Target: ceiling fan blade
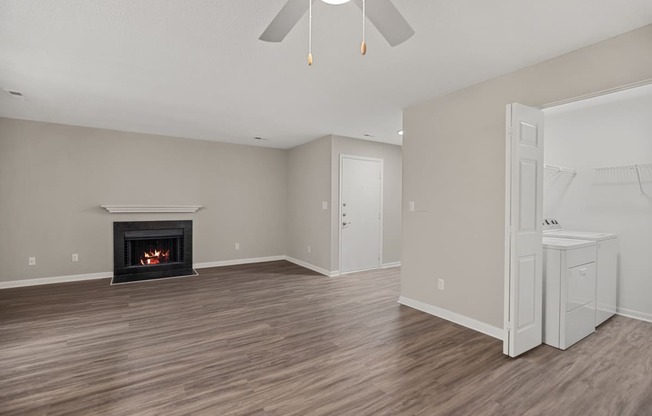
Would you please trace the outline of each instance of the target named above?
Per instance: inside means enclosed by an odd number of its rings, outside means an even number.
[[[309,7],[308,0],[288,0],[259,38],[261,40],[269,42],[281,42],[301,18],[307,11]]]
[[[399,45],[407,40],[415,34],[413,29],[390,0],[368,0],[366,7],[366,14],[369,20],[376,28],[392,47]],[[361,9],[362,7],[362,0],[353,0]]]

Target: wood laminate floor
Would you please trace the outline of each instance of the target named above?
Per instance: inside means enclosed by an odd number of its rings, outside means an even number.
[[[564,352],[543,345],[518,359],[503,357],[501,341],[398,304],[399,268],[328,278],[283,261],[202,270],[197,277],[112,286],[105,280],[0,290],[0,414],[14,415],[477,415],[652,415],[652,325],[618,316],[601,326],[597,333]]]

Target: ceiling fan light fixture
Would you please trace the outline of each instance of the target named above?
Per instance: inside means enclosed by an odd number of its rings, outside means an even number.
[[[339,5],[344,4],[349,2],[351,0],[321,0],[325,3],[332,5]]]
[[[309,2],[309,32],[308,49],[308,53],[307,62],[309,66],[312,66],[313,61],[312,50],[312,0],[308,0]]]
[[[361,53],[363,56],[366,55],[367,49],[367,47],[365,39],[365,21],[366,17],[365,0],[362,0],[362,40],[360,48]]]
[[[392,0],[374,0],[372,13],[368,15],[370,23],[375,26],[391,47],[401,44],[413,36],[415,32],[397,8],[393,5]],[[282,42],[295,25],[302,19],[306,12],[310,13],[309,24],[309,37],[308,54],[312,54],[311,46],[312,24],[312,4],[318,0],[285,0],[285,4],[260,36],[259,39],[266,42]],[[365,37],[365,29],[367,16],[366,9],[366,0],[356,0],[355,4],[362,9],[362,39],[359,50],[362,55],[367,54],[368,48]],[[320,0],[329,5],[339,5],[351,3],[351,0]]]

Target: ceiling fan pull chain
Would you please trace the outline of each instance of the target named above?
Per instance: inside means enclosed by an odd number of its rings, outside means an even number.
[[[309,2],[309,51],[307,61],[308,59],[308,65],[311,66],[313,62],[312,49],[312,0],[308,0]]]
[[[366,53],[367,48],[365,40],[365,27],[366,7],[366,1],[362,0],[362,41],[360,50],[362,55],[365,55]]]

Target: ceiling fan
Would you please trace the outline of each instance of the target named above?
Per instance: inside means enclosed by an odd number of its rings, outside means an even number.
[[[356,0],[352,1],[363,10],[363,34],[364,32],[364,14],[393,48],[413,36],[415,32],[409,24],[390,0],[366,0],[368,2],[373,4],[369,7],[365,7],[365,0]],[[317,0],[288,0],[258,39],[269,42],[281,42],[304,15],[310,10],[310,21],[312,17],[312,3]],[[336,5],[347,3],[351,0],[321,0],[326,3]]]

